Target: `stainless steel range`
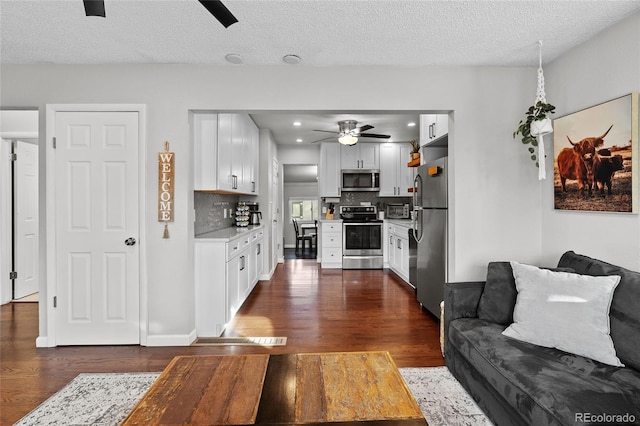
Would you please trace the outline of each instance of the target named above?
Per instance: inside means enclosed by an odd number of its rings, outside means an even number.
[[[382,231],[383,221],[377,218],[377,206],[340,206],[340,216],[343,221],[343,269],[383,269],[383,264]]]

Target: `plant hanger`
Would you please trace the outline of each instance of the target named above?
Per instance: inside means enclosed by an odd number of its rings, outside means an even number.
[[[534,120],[531,124],[531,135],[537,137],[538,143],[538,156],[539,180],[546,179],[544,142],[543,137],[545,134],[549,134],[553,132],[552,122],[550,118],[543,118],[542,120],[538,119]],[[544,76],[542,66],[542,40],[538,40],[539,50],[539,66],[537,74],[538,80],[537,90],[535,103],[536,107],[543,104],[547,104],[545,88]],[[542,108],[536,108],[535,115],[539,116],[542,111]]]
[[[543,136],[553,132],[552,122],[549,115],[554,113],[556,107],[546,102],[544,77],[542,67],[542,40],[538,41],[539,49],[539,56],[538,81],[536,97],[534,105],[530,106],[526,113],[527,117],[526,120],[521,120],[516,131],[512,134],[514,138],[521,133],[523,144],[532,144],[528,149],[531,154],[531,160],[535,161],[539,171],[538,176],[539,180],[546,179],[544,143]],[[538,152],[536,156],[535,149],[536,145],[538,148]]]

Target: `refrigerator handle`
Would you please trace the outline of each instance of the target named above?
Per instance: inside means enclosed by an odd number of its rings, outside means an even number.
[[[419,206],[418,201],[418,194],[423,195],[421,194],[422,186],[422,179],[420,174],[417,174],[415,178],[414,177],[413,187],[414,185],[413,192],[413,203],[414,209]]]

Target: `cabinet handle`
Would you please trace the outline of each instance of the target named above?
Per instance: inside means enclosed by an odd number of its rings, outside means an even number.
[[[252,192],[256,193],[254,192],[256,192],[256,188],[255,181],[252,181]]]
[[[242,256],[240,257],[241,263],[240,271],[243,271],[245,268],[245,256]]]
[[[402,249],[401,244],[402,241],[399,238],[397,241],[397,248],[401,250]]]
[[[257,255],[260,255],[261,253],[261,245],[262,244],[258,243],[257,248]]]

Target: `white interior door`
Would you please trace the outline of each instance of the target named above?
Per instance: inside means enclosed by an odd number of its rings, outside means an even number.
[[[139,141],[138,112],[58,112],[55,116],[55,129],[56,147],[53,151],[55,172],[55,270],[56,288],[55,329],[57,345],[92,344],[140,344],[139,312],[140,308],[139,245],[134,242],[139,236],[138,179],[138,147]]]
[[[38,254],[39,240],[38,228],[39,224],[38,205],[38,145],[17,141],[15,147],[16,159],[14,163],[14,193],[15,207],[14,214],[15,242],[14,250],[16,278],[14,282],[14,299],[18,299],[37,292],[39,284],[39,258]]]

